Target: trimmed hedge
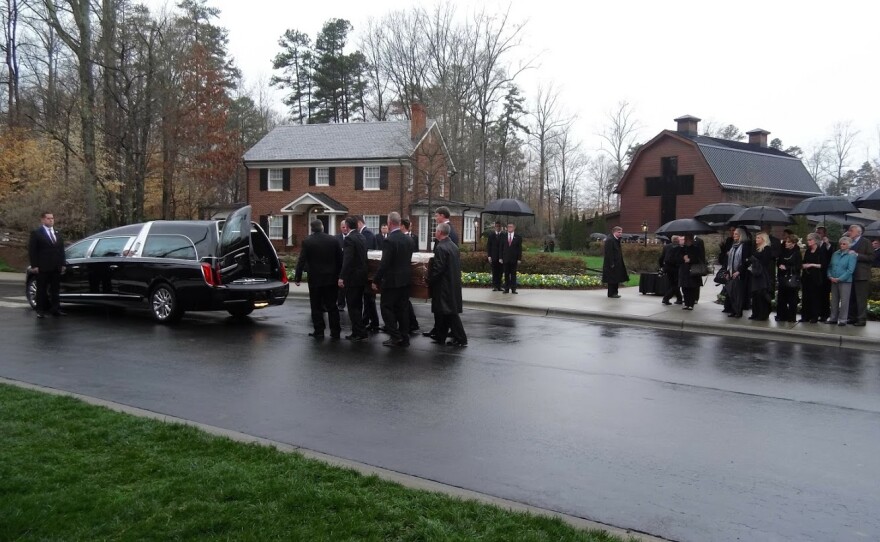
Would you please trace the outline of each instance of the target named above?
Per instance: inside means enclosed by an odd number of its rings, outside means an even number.
[[[587,266],[583,259],[576,257],[555,256],[549,253],[524,253],[522,262],[518,268],[518,273],[528,274],[583,275],[587,273]],[[486,252],[471,252],[469,253],[461,253],[461,262],[462,272],[475,272],[484,273],[491,272],[491,267],[488,261],[488,256]]]

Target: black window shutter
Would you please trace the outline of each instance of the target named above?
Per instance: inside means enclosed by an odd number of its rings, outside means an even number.
[[[385,225],[387,225],[387,215],[380,215],[379,220],[380,226],[384,224]]]
[[[284,168],[282,173],[283,189],[285,191],[290,191],[290,179],[291,173],[290,168]]]
[[[261,228],[265,231],[268,236],[269,232],[269,219],[268,215],[260,215],[259,222],[261,226]]]
[[[355,167],[355,190],[363,190],[364,185],[363,178],[364,174],[363,167]]]
[[[312,167],[314,168],[309,168],[309,186],[315,186],[316,184],[316,168]]]
[[[260,191],[268,191],[268,169],[263,168],[259,170],[260,178]]]
[[[287,243],[288,235],[288,220],[283,215],[282,220],[282,234],[284,241],[285,245]]]
[[[331,167],[330,169],[329,167],[329,186],[335,186],[335,167]]]
[[[384,190],[388,189],[388,166],[380,166],[380,190]]]

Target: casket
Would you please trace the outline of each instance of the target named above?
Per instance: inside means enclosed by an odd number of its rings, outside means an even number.
[[[412,254],[411,265],[411,270],[412,276],[410,290],[410,297],[421,299],[430,299],[427,280],[428,276],[428,270],[433,254],[417,252]],[[370,283],[367,288],[371,288],[374,275],[378,271],[382,255],[382,250],[370,250],[368,253],[368,278]]]

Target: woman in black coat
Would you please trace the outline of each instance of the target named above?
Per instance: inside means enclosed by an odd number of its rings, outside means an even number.
[[[753,320],[764,321],[768,320],[771,308],[771,289],[775,286],[771,281],[770,269],[773,264],[773,256],[769,236],[765,232],[761,232],[756,235],[755,243],[756,245],[755,252],[749,260],[749,271],[751,275],[750,287],[752,303],[752,313],[749,319]]]
[[[798,303],[800,288],[791,288],[788,282],[791,275],[800,278],[802,259],[797,236],[792,234],[787,236],[783,240],[783,246],[777,261],[777,281],[778,285],[777,302],[777,312],[776,321],[792,322],[796,321]]]
[[[824,250],[821,245],[821,237],[815,233],[809,233],[807,237],[807,247],[803,255],[802,270],[802,310],[800,322],[818,323],[820,315],[821,303],[824,290],[824,282],[826,278],[826,259]]]
[[[725,302],[725,312],[728,312],[728,316],[738,318],[742,317],[743,308],[748,306],[748,302],[750,278],[748,271],[748,263],[752,253],[752,248],[746,231],[742,228],[738,228],[732,233],[733,243],[727,254],[726,267],[729,279],[725,287],[727,294]]]
[[[691,275],[691,269],[694,264],[706,264],[705,252],[702,245],[695,244],[693,234],[687,234],[684,236],[685,242],[680,251],[681,258],[679,269],[679,286],[681,287],[684,300],[683,310],[693,310],[694,305],[698,297],[699,290],[702,285],[703,275]]]

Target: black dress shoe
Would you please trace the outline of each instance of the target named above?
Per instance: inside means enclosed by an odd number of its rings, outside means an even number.
[[[682,300],[678,300],[673,303],[676,305],[682,305],[683,303],[683,301]]]
[[[307,335],[316,339],[323,339],[324,337],[324,333],[312,332],[311,332]]]
[[[463,347],[467,346],[467,342],[462,342],[455,340],[451,340],[445,343],[449,346]]]
[[[382,342],[382,346],[395,347],[407,347],[410,345],[409,341],[390,339],[388,339]]]
[[[854,326],[858,327],[862,327],[866,326],[866,322],[861,320],[851,324]]]
[[[36,312],[36,317],[41,319],[45,318],[45,314],[43,312],[39,311]]]
[[[609,295],[608,297],[614,299],[622,298],[621,297],[621,295],[617,294],[613,295]]]
[[[660,302],[664,305],[671,305],[673,304],[669,301],[664,299]]]
[[[345,336],[345,339],[354,342],[359,342],[368,340],[368,336],[365,336],[352,334],[350,335]]]
[[[331,333],[330,338],[333,339],[337,340],[341,338],[341,334],[339,333]]]
[[[504,294],[508,294],[509,292],[509,290],[503,290],[502,294],[503,293]]]
[[[515,290],[513,290],[512,289],[511,294],[517,294],[519,293]]]
[[[433,329],[425,333],[424,331],[422,334],[423,336],[428,337],[434,338],[435,337],[435,333]]]
[[[800,318],[802,319],[796,320],[800,323],[805,323],[809,321],[809,320],[805,318]]]
[[[52,311],[52,315],[57,317],[60,316],[65,316],[67,313],[61,310],[54,310],[56,311]]]

